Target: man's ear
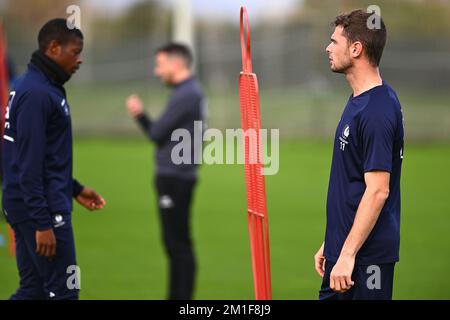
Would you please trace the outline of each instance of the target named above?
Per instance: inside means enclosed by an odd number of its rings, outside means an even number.
[[[60,55],[61,51],[61,44],[56,41],[57,40],[52,40],[49,44],[46,51],[46,54],[51,57],[56,57]]]
[[[355,41],[355,42],[351,44],[350,49],[350,55],[354,58],[359,58],[361,55],[362,57],[363,47],[363,46],[361,42],[359,41]]]

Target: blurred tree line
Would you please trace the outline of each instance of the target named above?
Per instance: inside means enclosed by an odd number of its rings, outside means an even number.
[[[38,30],[41,25],[51,17],[62,17],[67,16],[66,9],[69,5],[79,5],[82,9],[82,22],[84,14],[89,16],[89,27],[92,31],[93,41],[106,44],[135,39],[143,39],[158,35],[165,37],[170,36],[171,20],[170,7],[162,1],[154,0],[132,2],[128,8],[119,14],[108,14],[108,9],[103,12],[97,5],[95,12],[91,12],[91,1],[81,0],[1,0],[0,13],[5,24],[10,41],[30,42],[35,40],[35,32],[30,31]],[[283,25],[308,24],[328,27],[333,17],[340,13],[345,12],[358,8],[366,9],[369,5],[378,5],[381,9],[381,13],[389,28],[390,38],[415,39],[419,37],[427,37],[435,39],[450,38],[450,0],[380,0],[376,1],[368,0],[304,0],[298,2],[297,8],[286,14]],[[198,29],[207,28],[209,23],[215,24],[214,18],[209,21],[203,19],[198,22]],[[281,23],[263,18],[260,22],[261,26]],[[228,21],[226,28],[234,30],[232,21]]]
[[[324,0],[320,1],[304,0],[303,10],[297,11],[293,16],[293,21],[303,20],[320,19],[322,22],[324,17],[333,17],[340,13],[347,12],[359,8],[365,10],[371,5],[376,5],[380,7],[382,17],[389,28],[389,33],[391,38],[404,38],[429,37],[433,38],[440,37],[450,38],[450,1],[446,0],[379,0],[375,1],[371,0]]]
[[[450,77],[446,75],[450,67],[446,58],[450,48],[450,0],[380,0],[375,2],[371,0],[303,0],[283,15],[275,19],[272,14],[252,21],[252,37],[255,66],[264,74],[270,75],[261,85],[278,86],[323,82],[323,74],[328,73],[324,52],[332,29],[330,25],[336,15],[358,8],[365,9],[370,5],[377,4],[388,27],[388,48],[384,67],[393,74],[402,73],[405,79],[417,77],[418,72],[425,74],[417,85],[430,84],[436,79],[444,79],[440,86],[450,84]],[[111,79],[121,80],[144,79],[148,76],[149,58],[156,47],[170,39],[172,22],[170,3],[160,0],[136,0],[119,12],[104,9],[93,1],[80,0],[0,0],[0,12],[6,28],[11,54],[18,65],[27,64],[30,52],[36,48],[37,30],[50,18],[67,16],[66,7],[75,4],[81,7],[81,23],[85,38],[86,66],[78,78],[82,81],[101,81]],[[224,89],[233,86],[234,74],[239,71],[240,61],[238,15],[234,21],[211,16],[211,18],[196,18],[196,49],[199,73],[211,84]],[[406,64],[405,56],[415,56],[409,62],[412,67]],[[420,69],[413,69],[415,64]]]

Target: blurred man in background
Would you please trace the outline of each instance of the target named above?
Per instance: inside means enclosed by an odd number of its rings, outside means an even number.
[[[3,139],[3,210],[7,220],[14,230],[16,241],[16,256],[20,279],[20,287],[10,299],[77,299],[79,294],[79,286],[68,287],[69,279],[76,267],[75,246],[71,221],[72,197],[89,210],[101,209],[105,204],[103,198],[90,188],[84,187],[72,177],[72,136],[70,110],[64,85],[81,65],[81,52],[83,48],[83,36],[80,30],[68,27],[66,19],[52,19],[41,28],[38,37],[39,49],[33,53],[26,72],[17,80],[10,94],[5,117],[5,127]]]
[[[170,43],[156,51],[154,74],[165,84],[171,87],[173,91],[165,111],[157,121],[152,120],[144,111],[144,107],[140,98],[136,94],[127,98],[126,105],[130,116],[134,118],[150,140],[156,143],[156,176],[155,183],[159,201],[159,209],[162,226],[163,241],[169,260],[169,267],[170,281],[168,299],[192,299],[195,281],[196,261],[191,236],[190,224],[191,218],[190,210],[194,188],[197,180],[197,166],[194,160],[201,150],[201,143],[194,142],[194,132],[199,129],[197,121],[204,121],[204,99],[201,85],[192,73],[192,53],[185,45]],[[189,144],[190,154],[189,161],[181,163],[173,158],[173,148],[180,142],[172,140],[172,133],[177,129],[185,129],[190,135],[190,141],[182,141]]]
[[[392,299],[394,267],[399,258],[400,226],[400,179],[403,154],[403,123],[402,110],[396,93],[380,76],[379,65],[386,41],[386,29],[381,17],[359,10],[350,13],[338,16],[334,21],[335,29],[331,37],[331,42],[326,49],[332,72],[344,73],[353,92],[348,101],[338,125],[335,138],[327,202],[327,222],[325,240],[315,256],[315,269],[324,278],[320,292],[320,299],[344,300],[349,299]],[[370,19],[378,19],[371,29]]]

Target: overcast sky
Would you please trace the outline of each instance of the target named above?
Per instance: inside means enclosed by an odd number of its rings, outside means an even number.
[[[252,19],[257,19],[264,16],[282,16],[291,9],[294,5],[302,2],[302,0],[191,0],[192,2],[195,15],[203,17],[225,18],[238,20],[240,7],[241,5],[245,5]],[[100,9],[107,11],[117,12],[125,9],[132,4],[140,0],[90,0],[88,4],[93,4]],[[175,0],[165,0],[160,2],[169,5]]]

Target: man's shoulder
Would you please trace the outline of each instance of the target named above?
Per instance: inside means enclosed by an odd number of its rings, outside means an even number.
[[[384,84],[377,89],[379,90],[375,90],[371,93],[370,97],[370,101],[374,104],[381,104],[385,105],[390,103],[391,104],[400,105],[399,100],[395,91],[389,84],[385,83],[382,83]]]
[[[193,78],[175,90],[174,95],[178,97],[187,98],[202,98],[203,96],[203,90],[201,85],[199,81],[195,78]]]
[[[33,69],[32,67],[28,67],[28,68],[17,80],[12,90],[17,92],[17,94],[24,95],[38,96],[47,95],[51,91],[51,87],[48,82],[38,71]]]
[[[401,111],[400,103],[396,94],[394,90],[388,84],[384,84],[375,90],[374,90],[369,94],[369,98],[364,108],[362,108],[362,115],[375,115],[394,116]]]
[[[44,83],[34,80],[36,79],[29,78],[27,74],[24,74],[21,79],[18,80],[14,86],[11,91],[14,92],[14,100],[13,104],[16,111],[23,109],[23,110],[31,108],[37,110],[40,105],[46,109],[50,108],[57,103],[56,95],[52,88]]]
[[[169,108],[174,107],[181,112],[186,112],[184,111],[192,112],[196,112],[200,107],[203,100],[203,95],[201,91],[197,90],[197,88],[189,88],[185,87],[175,91],[171,97],[169,103]]]
[[[29,101],[36,102],[44,100],[50,100],[51,95],[50,94],[50,90],[45,86],[41,84],[37,83],[32,83],[24,82],[20,85],[16,86],[13,90],[16,94],[15,98],[19,100],[24,102]]]

